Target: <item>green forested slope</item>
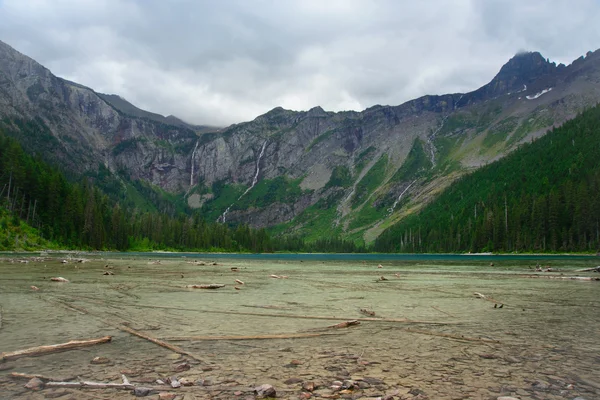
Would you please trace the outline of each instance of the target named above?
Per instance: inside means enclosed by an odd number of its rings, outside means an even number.
[[[532,143],[527,144],[503,159],[488,165],[458,181],[418,214],[408,217],[384,232],[375,242],[375,250],[383,252],[516,252],[597,252],[600,248],[600,107],[596,106]]]
[[[162,210],[147,211],[130,206],[130,201],[121,204],[96,187],[93,182],[102,179],[100,175],[74,183],[66,179],[60,171],[25,153],[17,141],[0,133],[0,250],[19,249],[29,249],[46,246],[86,249],[146,250],[161,249],[186,250],[272,251],[272,243],[264,230],[255,230],[242,226],[233,229],[216,223],[207,223],[198,215],[187,215],[180,213],[166,213]]]

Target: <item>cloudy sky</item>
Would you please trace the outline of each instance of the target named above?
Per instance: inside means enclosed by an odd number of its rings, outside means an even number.
[[[422,95],[470,91],[488,82],[511,56],[522,50],[540,51],[546,58],[567,64],[589,50],[600,49],[600,0],[212,0],[0,0],[0,39],[46,66],[57,75],[88,86],[100,92],[118,94],[141,108],[166,115],[174,114],[189,122],[222,126],[251,119],[277,106],[304,111],[318,104],[328,110],[361,110],[376,104],[398,104]]]

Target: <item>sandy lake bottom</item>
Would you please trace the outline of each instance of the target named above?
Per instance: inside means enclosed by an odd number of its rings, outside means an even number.
[[[555,271],[538,273],[530,269],[536,262],[523,260],[456,262],[381,261],[349,261],[210,259],[210,255],[182,258],[113,258],[87,256],[83,263],[57,257],[5,256],[0,261],[0,352],[10,352],[27,348],[111,335],[112,342],[73,350],[0,362],[0,399],[134,399],[131,390],[55,388],[33,391],[23,388],[28,380],[12,378],[11,373],[37,374],[63,381],[121,382],[122,373],[135,385],[157,386],[156,381],[174,377],[190,381],[194,386],[160,390],[176,394],[178,399],[254,399],[252,388],[264,384],[273,385],[279,399],[309,398],[390,399],[495,399],[504,395],[520,399],[600,399],[600,282],[563,279],[557,277],[579,276],[598,277],[598,273],[573,271],[598,265],[598,260],[559,259],[542,262]],[[121,329],[119,325],[170,343],[189,353],[184,356]],[[187,289],[186,284],[225,284],[217,290]],[[358,318],[361,324],[335,330],[330,326]],[[69,284],[49,281],[56,275],[69,279]],[[104,364],[91,363],[95,357],[107,358]],[[475,297],[474,291],[488,296],[488,300]],[[313,392],[301,389],[313,382]],[[343,382],[343,388],[332,388],[336,381]],[[372,318],[362,308],[376,313]]]

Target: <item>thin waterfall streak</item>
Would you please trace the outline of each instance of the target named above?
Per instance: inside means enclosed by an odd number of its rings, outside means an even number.
[[[417,180],[415,180],[409,184],[400,194],[396,200],[393,204],[391,208],[388,209],[388,213],[391,215],[399,202],[400,202],[403,196]]]
[[[260,162],[262,157],[263,157],[267,142],[266,140],[263,144],[256,163],[256,170],[251,186],[248,188],[246,190],[238,199],[239,200],[243,197],[257,184],[260,171]]]
[[[190,184],[188,189],[186,192],[186,196],[188,195],[193,186],[194,174],[194,163],[197,150],[199,144],[199,140],[197,140],[191,157],[191,165]]]
[[[244,191],[237,200],[239,201],[242,198],[258,183],[258,179],[260,171],[260,162],[264,154],[265,148],[266,150],[267,141],[265,141],[262,146],[258,157],[256,163],[256,170],[251,186]],[[235,203],[232,203],[223,213],[217,220],[217,222],[225,223],[227,214],[231,208]]]
[[[444,125],[444,124],[448,117],[448,115],[444,117],[443,118],[441,124],[427,139],[427,143],[429,146],[431,154],[431,162],[433,167],[435,167],[435,147],[433,143],[433,141],[438,132],[440,132]]]

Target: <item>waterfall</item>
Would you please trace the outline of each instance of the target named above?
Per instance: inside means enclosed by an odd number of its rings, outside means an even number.
[[[194,174],[194,162],[196,154],[197,149],[199,144],[199,140],[197,140],[193,151],[191,157],[191,166],[190,183],[189,187],[186,193],[186,197],[189,193],[189,192],[193,186]]]
[[[262,146],[258,157],[256,163],[256,169],[255,174],[250,187],[245,190],[238,198],[238,202],[242,198],[258,183],[258,179],[260,171],[260,162],[264,154],[265,148],[266,150],[267,141],[265,141]],[[225,223],[227,214],[231,208],[235,203],[232,203],[223,213],[217,220],[217,222]]]
[[[256,170],[251,186],[237,199],[239,200],[245,195],[255,186],[258,181],[258,179],[260,171],[260,161],[264,154],[267,142],[266,140],[263,144],[257,160],[256,163]]]
[[[442,121],[440,125],[427,139],[427,143],[430,149],[431,155],[431,159],[432,167],[435,167],[435,147],[433,143],[433,141],[438,132],[443,128],[445,122],[448,117],[448,115],[444,117],[443,117]]]
[[[417,180],[414,180],[402,191],[396,200],[393,204],[392,207],[387,210],[390,215],[392,214],[397,205],[400,201],[402,197]]]

